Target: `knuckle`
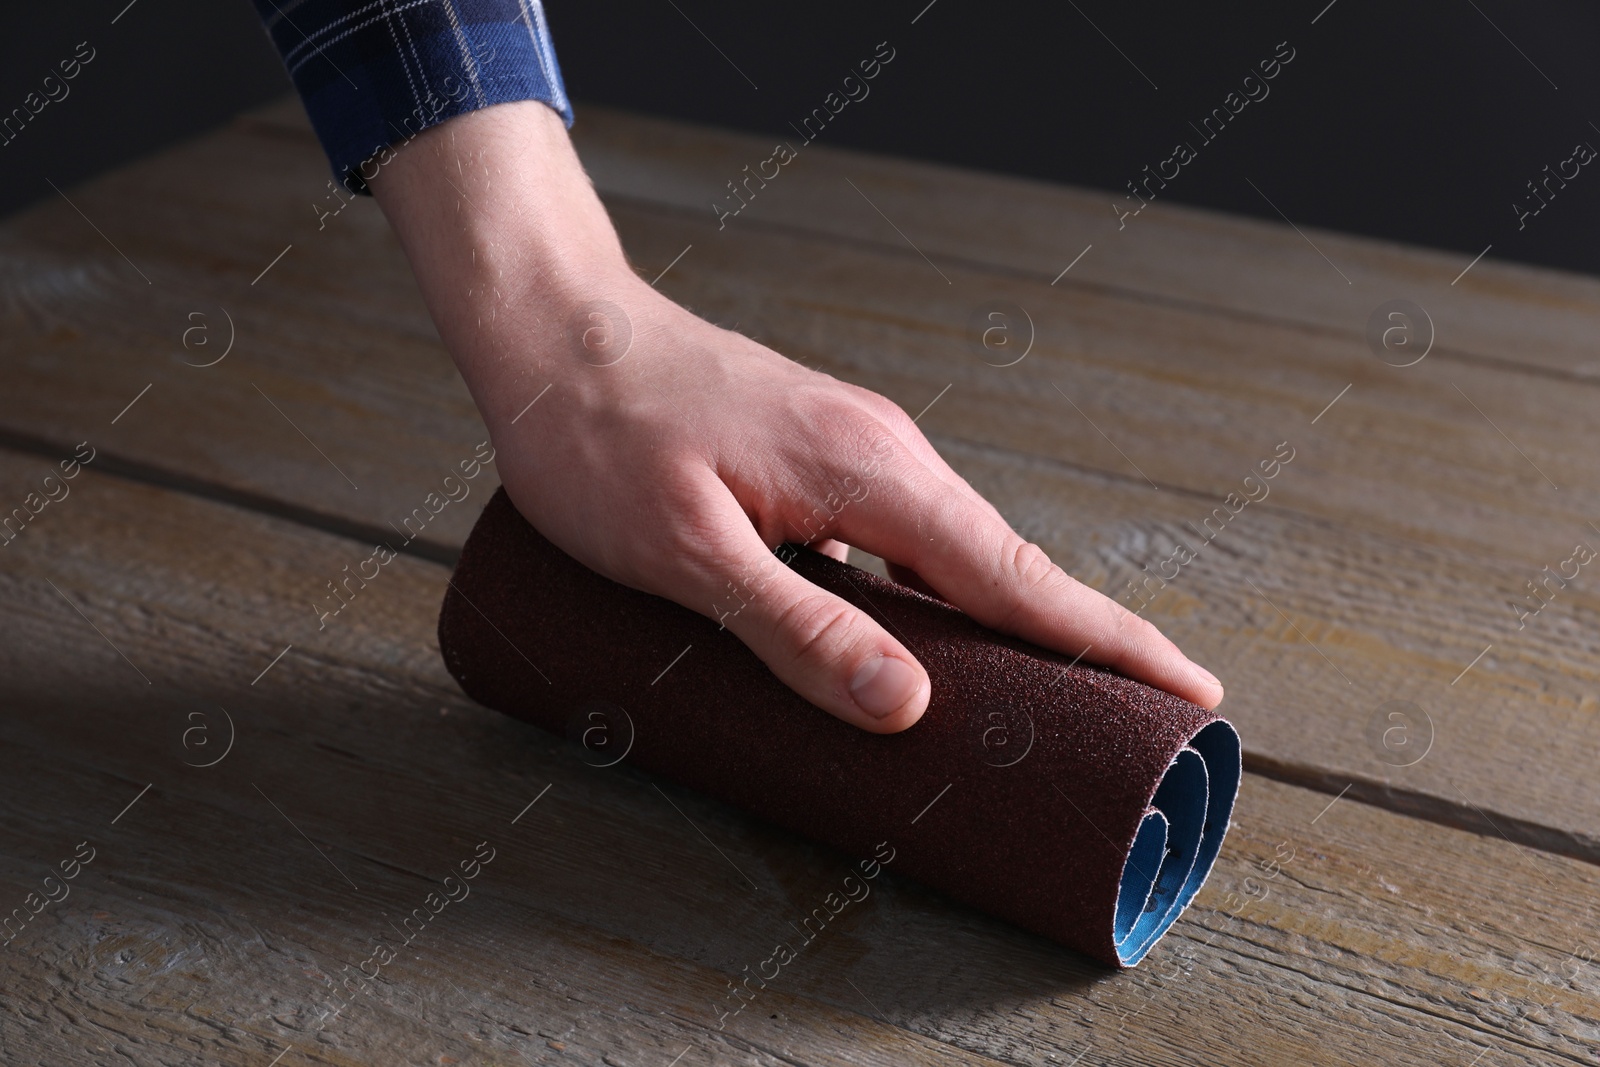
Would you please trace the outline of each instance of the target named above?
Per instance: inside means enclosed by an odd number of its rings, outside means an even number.
[[[879,437],[888,434],[883,419],[860,405],[845,399],[837,399],[830,403],[819,423],[818,429],[831,445],[848,444],[852,451],[868,446]]]
[[[723,548],[728,542],[727,532],[718,523],[699,517],[679,513],[666,518],[658,534],[659,540],[656,546],[646,552],[633,554],[640,566],[655,569],[665,560],[671,570],[681,571],[688,575],[703,573],[719,574],[726,570],[730,553]]]
[[[868,448],[881,447],[876,441],[886,438],[893,444],[903,447],[902,442],[922,440],[923,433],[907,412],[895,402],[873,394],[876,403],[869,408],[876,423],[873,435],[862,443]]]
[[[1141,616],[1136,616],[1126,609],[1119,606],[1121,613],[1129,618],[1128,629],[1132,638],[1136,643],[1145,644],[1156,642],[1164,644],[1168,643],[1157,625]]]
[[[653,531],[652,540],[659,538],[658,551],[672,552],[673,557],[698,561],[711,559],[732,542],[738,531],[730,519],[734,514],[715,489],[707,485],[696,471],[678,471],[669,469],[654,474],[657,491],[653,500],[645,502],[646,529]]]
[[[860,497],[860,487],[884,477],[898,479],[912,468],[909,462],[910,453],[901,440],[883,420],[853,400],[835,398],[810,412],[806,420],[804,444],[796,453],[802,456],[800,480],[808,507],[799,510],[807,511],[831,494]]]
[[[1128,652],[1157,643],[1165,643],[1165,639],[1156,625],[1138,614],[1108,598],[1110,609],[1115,625],[1116,640],[1120,647],[1119,651]]]
[[[865,461],[868,457],[880,456],[899,443],[893,428],[901,424],[912,425],[911,421],[899,407],[884,397],[866,390],[853,387],[850,392],[830,390],[816,400],[812,419],[814,428],[827,452],[845,452],[857,463]]]
[[[1001,626],[1005,628],[1015,623],[1018,617],[1035,605],[1036,599],[1060,588],[1062,581],[1071,582],[1070,577],[1052,562],[1045,551],[1035,543],[1017,538],[1009,550],[1007,570],[1009,593]]]
[[[720,592],[725,576],[737,574],[738,532],[726,513],[712,501],[691,493],[649,510],[640,525],[649,532],[643,537],[614,538],[614,551],[625,560],[624,569],[631,575],[626,584],[657,592],[664,586],[698,590],[711,581]]]
[[[784,607],[774,619],[774,628],[789,658],[797,664],[819,665],[826,664],[836,657],[855,618],[855,611],[848,604],[820,593],[798,598]]]
[[[1057,583],[1065,574],[1049,558],[1046,552],[1037,544],[1019,538],[1011,551],[1010,566],[1020,593],[1032,594],[1044,591],[1048,586]]]
[[[892,427],[901,429],[914,425],[910,416],[900,405],[879,393],[863,390],[862,401],[873,416]]]

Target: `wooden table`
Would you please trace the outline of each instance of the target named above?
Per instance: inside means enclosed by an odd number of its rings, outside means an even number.
[[[486,436],[425,314],[395,240],[370,201],[331,211],[323,160],[295,103],[285,103],[49,201],[0,227],[0,514],[14,517],[0,548],[0,914],[19,907],[0,955],[0,1059],[7,1064],[870,1064],[1497,1064],[1593,1062],[1600,1039],[1600,789],[1594,785],[1600,674],[1595,567],[1529,601],[1526,582],[1600,540],[1600,281],[1384,244],[1155,204],[1119,225],[1105,195],[810,146],[721,230],[710,203],[772,150],[765,141],[585,107],[575,136],[640,272],[700,313],[900,402],[960,472],[1080,579],[1121,598],[1284,441],[1295,457],[1154,600],[1146,613],[1224,679],[1248,755],[1236,822],[1209,885],[1143,967],[1118,975],[895,877],[721,1030],[715,1009],[731,981],[836,879],[845,859],[627,768],[592,769],[552,738],[468,703],[442,668],[433,629],[450,562],[492,486],[492,469],[324,629],[312,605]],[[493,857],[349,1006],[333,989],[474,855]],[[1393,300],[1411,301],[1409,334],[1371,345],[1368,325]],[[1008,349],[984,348],[974,319],[1005,304]],[[68,481],[44,479],[77,452],[94,457]]]

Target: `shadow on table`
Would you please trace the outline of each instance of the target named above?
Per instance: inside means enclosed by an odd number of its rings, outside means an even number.
[[[227,929],[251,929],[263,945],[292,944],[323,973],[356,963],[408,913],[485,842],[496,858],[481,870],[470,897],[443,915],[437,939],[413,947],[420,963],[393,966],[384,978],[402,990],[423,973],[503,994],[503,979],[458,960],[484,946],[522,981],[587,988],[586,967],[614,987],[618,969],[636,969],[641,986],[659,985],[662,967],[674,976],[655,1010],[715,1032],[723,1011],[747,1005],[731,1029],[804,1013],[807,1000],[922,1032],[1039,998],[1071,995],[1112,976],[1103,966],[886,872],[808,941],[800,924],[849,871],[851,859],[633,769],[588,767],[568,744],[439,688],[399,689],[384,701],[353,691],[319,665],[284,663],[274,691],[253,693],[203,684],[132,686],[62,671],[11,686],[12,710],[0,720],[0,889],[19,898],[80,840],[94,841],[99,856],[71,906],[86,927],[38,931],[39,952],[77,952],[77,940],[101,941],[135,913],[153,928],[185,931],[150,951],[176,959]],[[796,949],[795,958],[745,1002],[732,997],[728,982],[757,972],[780,940]],[[248,998],[286,962],[269,958],[230,978],[235,997]],[[296,1011],[311,1011],[320,987],[297,977],[273,995],[308,998]]]

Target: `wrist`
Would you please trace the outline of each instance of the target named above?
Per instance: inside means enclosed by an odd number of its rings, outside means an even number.
[[[495,416],[493,396],[519,380],[543,375],[545,381],[567,366],[568,333],[578,324],[580,337],[587,308],[630,301],[642,284],[631,271],[605,211],[581,167],[559,116],[541,102],[526,101],[469,112],[427,130],[398,149],[369,184],[402,244],[437,328],[487,418]]]

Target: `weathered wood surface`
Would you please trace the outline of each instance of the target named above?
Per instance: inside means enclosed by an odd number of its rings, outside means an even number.
[[[62,902],[49,905],[0,951],[0,1041],[9,1062],[304,1064],[492,1063],[755,1064],[1266,1064],[1587,1062],[1600,1032],[1595,866],[1247,775],[1234,829],[1210,884],[1143,969],[1117,975],[886,874],[860,909],[848,913],[721,1031],[715,1009],[727,986],[831,886],[847,861],[716,804],[628,771],[589,768],[551,737],[466,702],[441,668],[431,626],[448,571],[429,561],[398,558],[323,631],[306,605],[326,576],[369,550],[361,541],[96,471],[93,463],[0,557],[0,663],[9,713],[0,719],[0,892],[17,904],[84,839],[97,850]],[[371,990],[334,1018],[326,980],[355,964],[484,840],[496,851],[463,900],[447,905]],[[0,450],[0,500],[27,493],[43,471],[38,458]],[[223,707],[237,730],[231,751],[211,768],[227,735]]]
[[[227,131],[138,164],[107,179],[7,222],[0,245],[0,303],[6,308],[4,431],[115,439],[115,455],[335,516],[349,511],[374,527],[407,512],[485,435],[467,392],[441,347],[394,236],[371,199],[362,199],[319,225],[313,202],[332,210],[324,164],[302,137]],[[474,516],[446,511],[425,535],[433,546],[460,545]],[[116,206],[99,192],[106,189],[139,205]],[[360,455],[343,446],[351,436],[370,442]],[[204,178],[202,171],[220,166],[226,179]],[[151,389],[118,418],[147,384]]]
[[[1246,320],[1287,322],[1361,347],[1367,319],[1379,304],[1398,297],[1419,302],[1433,318],[1441,358],[1516,362],[1578,380],[1600,378],[1600,359],[1592,342],[1600,323],[1600,283],[1590,277],[1483,258],[1429,250],[1333,232],[1240,218],[1157,199],[1135,216],[1120,221],[1111,206],[1138,207],[1137,201],[1115,194],[828,148],[807,144],[765,189],[752,182],[753,198],[726,227],[765,223],[904,248],[904,242],[866,198],[935,261],[962,260],[1036,280],[1127,293],[1146,301],[1226,310]],[[717,217],[712,203],[735,208],[740,203],[726,186],[773,153],[772,140],[586,106],[573,132],[591,174],[602,192]],[[302,123],[291,106],[261,116],[285,128]],[[1273,198],[1292,220],[1297,206]]]
[[[914,413],[936,399],[921,423],[955,466],[1079,577],[1133,604],[1125,583],[1170,554],[1285,439],[1297,457],[1151,605],[1148,614],[1223,676],[1255,768],[1482,831],[1490,820],[1513,838],[1591,858],[1600,857],[1600,794],[1581,788],[1594,763],[1597,699],[1595,600],[1585,572],[1521,630],[1513,607],[1540,566],[1556,567],[1594,533],[1597,419],[1589,385],[1522,362],[1495,315],[1464,351],[1399,370],[1377,361],[1354,326],[1336,328],[1309,280],[1271,314],[1206,294],[1233,271],[1242,294],[1295,272],[1278,229],[1239,223],[1230,232],[1254,250],[1221,263],[1173,254],[1200,288],[1181,292],[1134,269],[1114,285],[1054,285],[1018,260],[916,240],[937,271],[882,224],[806,198],[840,168],[903,179],[874,200],[905,229],[902,214],[999,250],[1034,247],[1008,229],[989,234],[983,213],[1018,198],[1020,216],[1082,217],[1080,193],[811,149],[761,200],[719,232],[710,211],[687,211],[684,186],[749,143],[689,130],[678,153],[659,124],[601,113],[585,142],[634,260],[653,275],[693,244],[660,285],[713,318],[753,333],[796,358],[884,392]],[[326,191],[322,162],[302,120],[277,109],[68,195],[134,262],[126,262],[63,201],[6,224],[0,439],[50,452],[88,438],[138,474],[348,532],[382,531],[411,510],[482,436],[481,424],[429,326],[395,242],[371,202],[356,202],[318,228],[311,202]],[[1034,317],[1038,338],[1023,363],[1000,369],[986,363],[968,319],[987,300],[1012,300]],[[1373,741],[1372,715],[1390,699],[1414,700],[1432,717],[1433,750],[1414,767]],[[449,559],[477,510],[451,506],[419,540],[432,558]],[[1377,270],[1417,276],[1431,254],[1354,241]],[[1523,301],[1580,334],[1590,305]],[[1552,291],[1600,294],[1600,283],[1535,271]],[[1508,279],[1524,270],[1484,261],[1467,278]],[[210,368],[226,337],[224,309],[238,328],[235,351]],[[1215,216],[1176,211],[1191,227],[1223,225]],[[1147,213],[1129,226],[1154,235],[1163,216]],[[973,208],[966,214],[944,198],[942,178]],[[1528,296],[1507,280],[1496,307]],[[662,171],[654,194],[641,175]]]
[[[1600,379],[1600,358],[1592,341],[1600,327],[1600,283],[1588,276],[1445,252],[1306,227],[1294,228],[1157,200],[1121,225],[1110,204],[1125,204],[1120,195],[845,150],[806,145],[799,157],[728,223],[728,228],[765,224],[904,249],[904,241],[845,179],[855,182],[926,253],[1066,286],[1118,291],[1148,302],[1164,302],[1280,322],[1338,338],[1365,351],[1365,323],[1378,305],[1395,298],[1417,300],[1434,320],[1439,358],[1521,364],[1573,380]],[[738,206],[726,185],[772,153],[769,139],[586,105],[572,133],[597,188],[610,197],[679,208],[716,219],[714,205]],[[249,121],[286,136],[309,136],[300,106],[292,100],[257,111]]]

